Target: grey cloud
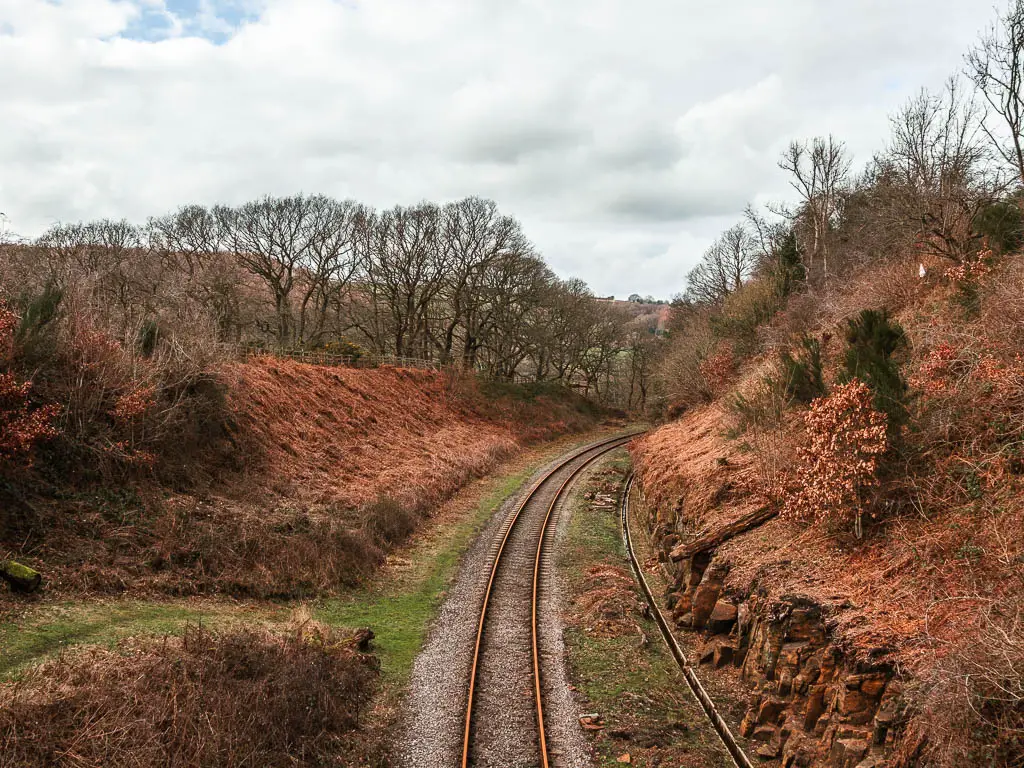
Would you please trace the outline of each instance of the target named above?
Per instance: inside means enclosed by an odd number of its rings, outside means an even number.
[[[629,221],[642,223],[647,221],[685,223],[689,220],[725,214],[742,209],[745,200],[742,195],[728,196],[697,188],[671,192],[655,185],[648,189],[630,190],[613,197],[605,207],[610,214],[622,216]]]
[[[180,19],[180,37],[150,42],[120,37],[155,0],[78,0],[57,4],[42,0],[0,0],[0,69],[18,74],[0,81],[0,205],[15,230],[31,236],[54,220],[120,215],[140,219],[190,201],[232,200],[301,190],[353,197],[381,205],[483,193],[523,220],[528,232],[559,274],[579,273],[599,294],[671,294],[718,230],[738,218],[747,200],[781,199],[791,194],[775,160],[789,139],[832,131],[866,159],[886,141],[886,114],[921,86],[939,86],[992,13],[991,0],[866,0],[844,4],[805,0],[744,0],[716,5],[697,0],[561,0],[557,2],[432,0],[203,0],[203,17]],[[192,36],[206,29],[214,41]]]
[[[454,152],[454,159],[469,162],[512,164],[521,162],[535,156],[571,149],[579,145],[585,138],[584,134],[553,122],[547,125],[515,121],[510,121],[477,132],[472,136],[462,138]]]

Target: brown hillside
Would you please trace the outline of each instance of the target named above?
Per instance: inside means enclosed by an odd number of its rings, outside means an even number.
[[[45,573],[49,592],[157,592],[172,594],[225,593],[269,597],[315,594],[358,581],[438,503],[527,443],[592,426],[597,422],[582,400],[556,388],[544,394],[513,386],[495,399],[483,396],[474,378],[462,380],[438,373],[385,367],[367,370],[320,367],[266,357],[254,362],[224,364],[215,375],[225,393],[221,416],[223,437],[200,449],[200,454],[174,454],[173,439],[147,471],[133,470],[116,484],[105,478],[65,480],[54,476],[51,462],[7,467],[2,550]],[[169,485],[158,479],[179,460],[194,466]]]
[[[804,407],[792,404],[777,429],[739,428],[734,405],[737,391],[749,392],[776,365],[774,351],[750,359],[716,401],[693,409],[632,446],[652,528],[659,534],[665,553],[720,530],[767,504],[784,513],[711,549],[711,559],[679,561],[676,589],[686,591],[676,615],[689,627],[691,598],[695,622],[702,589],[754,612],[750,654],[757,643],[787,642],[799,660],[789,674],[810,676],[807,657],[837,658],[843,675],[873,674],[890,681],[878,717],[890,717],[889,697],[906,707],[911,719],[881,743],[895,755],[913,755],[925,742],[936,751],[948,735],[958,754],[973,728],[1001,766],[1014,752],[1014,702],[1019,693],[1021,590],[1024,585],[1024,481],[1021,447],[1024,433],[1024,261],[1009,255],[979,282],[976,310],[963,309],[955,275],[918,277],[916,258],[865,271],[818,305],[817,320],[807,329],[825,341],[825,379],[836,381],[840,359],[838,324],[865,307],[888,307],[905,330],[908,344],[900,365],[910,384],[909,420],[872,493],[862,539],[857,539],[849,518],[826,517],[813,524],[787,513],[787,496],[797,484],[798,449],[806,443]],[[784,753],[812,765],[839,765],[844,758],[832,746],[840,738],[858,738],[875,709],[851,709],[839,693],[831,706],[827,687],[825,712],[832,727],[805,734],[801,725]],[[748,655],[741,674],[759,692],[754,705],[771,695],[785,702],[781,717],[802,717],[808,693],[775,681],[779,672]],[[789,613],[821,617],[820,631],[789,623]]]

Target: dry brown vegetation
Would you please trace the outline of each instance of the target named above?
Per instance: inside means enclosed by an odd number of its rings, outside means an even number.
[[[485,398],[474,379],[454,379],[439,373],[388,368],[361,370],[321,367],[270,358],[221,366],[215,380],[223,394],[217,422],[206,425],[219,439],[200,449],[155,453],[152,467],[123,476],[121,489],[113,490],[102,475],[71,481],[52,472],[60,457],[43,451],[35,468],[16,468],[0,492],[4,501],[5,547],[46,574],[50,591],[154,591],[166,594],[224,593],[265,598],[318,594],[356,583],[373,570],[391,547],[404,541],[437,504],[527,443],[592,426],[595,417],[583,402],[557,390],[528,399],[514,386],[495,400]],[[174,462],[192,460],[190,467],[177,469]]]
[[[310,265],[310,246],[290,254],[230,250],[204,239],[167,245],[157,235],[203,234],[194,209],[146,230],[117,221],[56,227],[36,244],[0,248],[0,561],[12,557],[44,574],[43,590],[29,597],[0,586],[0,616],[11,634],[36,602],[85,601],[112,594],[143,597],[228,595],[252,601],[326,597],[364,583],[393,548],[407,541],[443,501],[526,445],[593,427],[607,412],[554,380],[521,383],[522,346],[488,347],[482,338],[496,329],[456,327],[498,310],[450,279],[451,253],[437,244],[417,255],[435,268],[429,311],[473,312],[450,319],[444,351],[434,347],[445,329],[422,324],[426,303],[396,325],[383,316],[386,300],[367,303],[383,268],[400,283],[403,273],[394,251],[374,251],[357,290],[327,262]],[[377,689],[374,663],[331,632],[308,622],[287,637],[252,628],[216,634],[192,628],[180,639],[125,641],[113,649],[85,651],[43,663],[0,685],[0,765],[147,766],[380,765],[387,714],[365,730],[360,721]],[[252,359],[238,353],[238,342],[293,344],[352,355],[366,352],[341,337],[340,311],[379,321],[364,338],[380,352],[414,353],[444,364],[431,371],[381,365],[359,369],[310,365],[268,355]],[[507,218],[493,220],[515,240],[476,256],[470,281],[502,260],[535,276],[532,326],[504,322],[522,336],[550,326],[536,317],[562,288]],[[553,361],[564,383],[587,367],[591,380],[607,366],[583,361],[588,323],[607,318],[582,284],[574,284],[576,302],[591,309],[571,357]],[[319,198],[261,202],[247,213],[282,218],[335,205]],[[273,283],[280,268],[292,273],[283,281],[310,301],[275,304],[260,279]],[[387,213],[436,223],[439,209]],[[353,236],[351,228],[326,226],[315,233],[321,238]],[[486,360],[504,378],[476,377]],[[493,207],[478,201],[475,213],[496,217]],[[452,224],[465,210],[448,209]],[[555,378],[538,369],[532,379]]]
[[[262,631],[240,630],[218,634],[193,626],[179,639],[126,643],[113,650],[91,650],[51,661],[26,673],[17,683],[0,687],[0,766],[301,766],[362,764],[366,738],[358,729],[376,682],[375,658],[356,652],[345,639],[309,621],[283,637]]]
[[[891,141],[856,175],[842,142],[831,136],[793,143],[780,162],[800,200],[794,208],[775,206],[766,216],[749,209],[744,223],[725,232],[689,276],[687,292],[673,307],[673,337],[661,371],[662,397],[674,421],[634,445],[635,462],[662,550],[726,529],[758,508],[776,511],[759,526],[718,544],[712,557],[727,573],[724,587],[736,603],[757,597],[761,606],[802,598],[823,607],[832,643],[852,665],[881,664],[909,685],[903,699],[910,715],[894,758],[907,766],[1024,765],[1021,729],[1024,664],[1021,660],[1024,560],[1024,200],[1016,146],[996,139],[1023,100],[1018,67],[1024,59],[1024,3],[1015,0],[968,60],[975,98],[954,77],[940,93],[921,92],[893,115]],[[830,765],[835,727],[825,735],[814,765]],[[863,751],[883,749],[867,735]],[[734,370],[721,364],[731,351]]]
[[[830,516],[813,525],[783,516],[721,546],[716,555],[730,564],[726,587],[741,595],[757,590],[769,597],[803,594],[829,607],[834,633],[851,652],[876,661],[886,659],[919,680],[911,696],[922,719],[911,726],[907,742],[912,765],[926,758],[937,765],[1014,765],[1021,753],[1020,736],[1022,661],[1019,652],[1024,524],[1024,367],[1024,264],[1018,255],[995,258],[991,271],[978,281],[976,314],[966,315],[958,303],[957,275],[919,279],[913,255],[903,261],[903,280],[892,266],[877,273],[865,269],[824,305],[812,330],[830,333],[858,303],[857,296],[889,296],[882,303],[894,308],[911,344],[903,363],[911,385],[910,416],[899,447],[870,478],[878,487],[858,508],[866,511],[864,541],[857,541],[851,524]],[[635,459],[651,508],[657,509],[663,525],[695,537],[734,522],[760,503],[785,502],[767,480],[779,476],[781,454],[782,484],[806,494],[799,473],[798,449],[807,440],[802,412],[795,406],[772,424],[773,440],[761,443],[758,424],[736,431],[734,414],[714,403],[689,412],[636,444]],[[776,368],[772,352],[749,363],[737,388],[747,392]],[[827,379],[833,380],[840,367],[840,350],[834,342],[823,359]],[[892,291],[894,282],[916,289]],[[818,450],[813,458],[824,461],[827,450]]]
[[[442,207],[428,204],[379,212],[352,203],[302,195],[258,200],[235,208],[189,206],[140,227],[120,220],[56,225],[34,242],[0,243],[0,553],[38,566],[52,591],[208,593],[279,597],[321,593],[362,579],[435,505],[524,444],[587,428],[600,418],[598,409],[563,385],[573,382],[610,398],[608,366],[623,342],[625,315],[595,301],[583,282],[556,279],[511,218],[500,214],[493,202],[472,198]],[[364,369],[316,367],[271,357],[247,358],[239,347],[328,351],[346,356],[414,355],[445,373],[377,365]],[[629,399],[642,399],[647,367],[634,365]]]

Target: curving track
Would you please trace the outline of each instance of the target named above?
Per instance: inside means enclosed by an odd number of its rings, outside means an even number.
[[[546,768],[558,765],[559,749],[552,742],[545,722],[544,705],[550,694],[544,676],[544,657],[550,653],[552,639],[538,610],[545,574],[545,563],[552,518],[577,475],[603,455],[629,442],[637,433],[594,444],[569,457],[545,474],[532,488],[504,525],[492,554],[488,581],[478,620],[465,713],[461,763],[462,768],[476,767],[539,766]]]

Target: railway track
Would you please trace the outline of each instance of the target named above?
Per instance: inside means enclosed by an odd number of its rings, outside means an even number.
[[[631,541],[629,522],[629,499],[634,477],[632,473],[627,479],[622,495],[620,507],[622,535],[625,547],[632,569],[665,642],[681,670],[688,687],[718,735],[737,768],[753,768],[752,763],[739,744],[718,711],[712,699],[703,686],[679,645],[660,609],[637,559]]]
[[[558,750],[552,749],[545,717],[545,685],[542,662],[545,656],[543,621],[539,608],[547,548],[556,511],[575,478],[598,458],[630,441],[639,432],[591,445],[558,464],[538,480],[510,516],[492,552],[489,577],[479,615],[465,712],[461,767],[477,766],[537,765],[546,768],[556,765]],[[525,666],[532,681],[532,718],[524,714],[524,692],[519,684],[526,679]],[[517,711],[522,719],[533,719],[535,739],[514,725]]]

